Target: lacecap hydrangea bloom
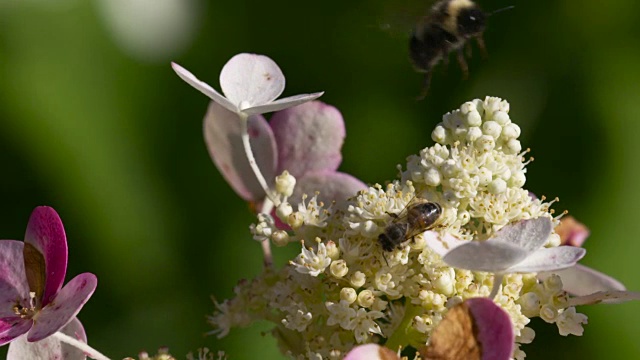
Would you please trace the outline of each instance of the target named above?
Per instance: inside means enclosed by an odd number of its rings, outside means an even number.
[[[498,98],[489,97],[464,103],[459,109],[446,114],[431,135],[436,144],[409,157],[400,178],[384,186],[376,185],[359,192],[350,198],[327,205],[317,201],[315,196],[299,204],[298,211],[277,212],[280,219],[291,227],[286,240],[302,244],[301,253],[281,270],[268,269],[256,279],[241,281],[235,289],[236,297],[216,304],[217,309],[209,319],[214,328],[213,333],[221,337],[227,335],[232,327],[246,326],[257,320],[268,320],[274,323],[273,333],[283,353],[295,359],[340,359],[358,344],[377,343],[392,349],[411,347],[418,349],[429,342],[430,336],[450,308],[470,298],[490,296],[511,318],[515,335],[513,358],[520,359],[526,357],[518,345],[531,342],[536,334],[527,325],[532,317],[540,317],[547,322],[556,324],[562,335],[581,335],[588,318],[571,306],[569,294],[563,290],[562,278],[552,273],[539,278],[536,272],[573,267],[586,251],[568,246],[555,250],[561,243],[560,236],[552,230],[561,222],[544,198],[534,198],[525,188],[527,159],[519,141],[520,129],[509,117],[509,103]],[[442,213],[435,227],[406,241],[392,251],[384,252],[377,238],[415,198],[438,203]],[[495,256],[502,268],[477,271],[477,264],[453,267],[444,262],[441,249],[454,248],[465,242],[487,243],[483,257]],[[624,290],[604,287],[597,290]]]

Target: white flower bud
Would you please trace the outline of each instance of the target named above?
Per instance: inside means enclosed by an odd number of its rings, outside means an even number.
[[[555,322],[558,312],[555,308],[547,304],[544,304],[540,310],[540,318],[549,323],[551,323]]]
[[[293,208],[290,203],[286,202],[283,202],[277,207],[276,212],[276,217],[277,215],[280,220],[286,222],[288,217],[293,213]]]
[[[340,250],[339,249],[334,241],[330,240],[331,241],[328,241],[326,245],[327,255],[328,256],[333,260],[337,260],[338,259],[340,254]]]
[[[333,276],[337,278],[341,278],[345,276],[348,272],[348,268],[346,264],[345,260],[340,259],[335,261],[331,263],[330,268],[330,272]]]
[[[287,224],[293,228],[294,229],[296,229],[300,227],[304,222],[304,216],[298,212],[293,212],[288,216],[287,220]]]
[[[467,114],[466,119],[467,125],[470,127],[478,127],[482,124],[482,120],[481,116],[478,111],[474,109]]]
[[[476,149],[482,152],[489,152],[494,149],[495,145],[495,139],[491,136],[487,135],[483,135],[473,143]]]
[[[469,128],[466,135],[466,141],[470,143],[472,143],[483,135],[483,134],[482,130],[478,127],[474,126]]]
[[[518,171],[514,173],[513,173],[511,177],[509,179],[508,183],[510,187],[514,187],[521,188],[526,182],[526,177],[523,171]]]
[[[345,301],[349,304],[351,304],[356,301],[357,297],[358,297],[356,292],[354,288],[348,287],[346,287],[341,289],[340,294],[340,299]]]
[[[508,168],[506,168],[500,173],[495,174],[499,177],[499,178],[504,180],[507,181],[510,179],[511,175],[511,170]]]
[[[523,315],[529,317],[533,317],[538,315],[540,311],[540,298],[536,293],[532,292],[528,292],[520,296],[518,302],[522,308]]]
[[[292,195],[296,182],[295,177],[291,175],[285,170],[282,174],[276,177],[275,182],[275,190],[280,194],[286,197],[288,197]]]
[[[440,169],[443,175],[448,178],[456,177],[460,170],[455,160],[451,159],[447,159],[442,165]]]
[[[504,193],[507,189],[507,182],[502,179],[499,178],[494,180],[490,183],[488,187],[488,191],[493,194],[497,194]]]
[[[493,113],[493,120],[496,122],[500,125],[504,125],[509,123],[510,121],[509,115],[506,112],[499,110]]]
[[[551,276],[550,276],[544,280],[543,284],[546,290],[552,294],[557,294],[563,290],[563,286],[561,278],[557,275],[555,274]]]
[[[355,288],[359,288],[364,285],[366,281],[366,277],[365,274],[359,271],[357,271],[350,277],[350,282]]]
[[[535,337],[535,331],[532,329],[528,327],[524,327],[524,328],[520,330],[520,334],[517,339],[517,343],[518,342],[522,344],[528,344],[532,342]]]
[[[494,139],[498,139],[502,131],[502,126],[500,126],[497,122],[493,121],[486,121],[482,126],[482,130],[485,135],[488,135],[494,138]]]
[[[520,128],[517,124],[513,123],[509,123],[509,124],[504,125],[502,131],[502,136],[505,140],[514,139],[518,138],[519,137],[521,133],[521,129]]]
[[[443,144],[446,143],[446,138],[447,133],[445,129],[442,125],[438,125],[433,131],[431,135],[432,140],[437,143]]]
[[[504,146],[504,152],[508,154],[517,154],[521,152],[522,151],[522,147],[520,141],[515,139],[509,139]]]
[[[286,245],[288,244],[290,239],[289,235],[286,231],[282,230],[277,230],[271,235],[271,239],[274,245],[281,247]]]
[[[358,299],[357,297],[358,304],[362,307],[368,308],[372,306],[376,298],[371,290],[362,290],[358,295]]]
[[[560,246],[562,241],[559,235],[555,233],[554,233],[549,236],[549,237],[546,244],[544,245],[551,247],[555,247]]]
[[[440,185],[441,179],[440,173],[437,169],[433,168],[431,168],[424,172],[424,183],[429,186],[436,186]]]

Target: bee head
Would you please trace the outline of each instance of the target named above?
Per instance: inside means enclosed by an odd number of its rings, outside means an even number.
[[[479,35],[484,31],[486,23],[486,16],[484,12],[477,6],[473,6],[460,10],[457,17],[457,30],[459,35],[466,38],[470,38]]]

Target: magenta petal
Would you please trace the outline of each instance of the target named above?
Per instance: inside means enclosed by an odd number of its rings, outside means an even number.
[[[68,252],[66,237],[61,219],[53,208],[44,206],[39,206],[32,213],[28,224],[25,236],[25,247],[32,245],[34,249],[44,257],[44,284],[34,283],[29,275],[30,271],[29,264],[34,264],[25,256],[25,265],[31,291],[35,291],[37,299],[42,299],[41,306],[46,306],[52,298],[62,286],[66,272]],[[31,269],[32,271],[37,272],[42,270]]]
[[[216,166],[237,194],[246,201],[254,201],[263,199],[265,194],[249,165],[241,140],[241,121],[237,114],[230,112],[215,102],[211,102],[204,119],[204,136],[209,153]],[[276,157],[276,145],[272,131],[265,119],[259,115],[249,117],[248,128],[252,149],[258,165],[268,183],[272,183],[275,177]]]
[[[319,101],[313,101],[274,113],[270,121],[278,147],[278,168],[277,173],[287,170],[297,178],[304,176],[307,172],[330,171],[336,170],[342,160],[341,151],[345,136],[344,122],[341,114],[335,107],[327,105]]]
[[[36,342],[29,342],[25,336],[17,339],[10,344],[7,356],[7,360],[23,360],[28,359],[51,360],[82,360],[86,359],[86,355],[80,350],[72,346],[62,342],[54,337],[48,337]],[[74,317],[65,327],[61,329],[61,332],[83,342],[87,343],[86,334],[82,325],[78,319]]]
[[[24,243],[20,241],[10,240],[0,240],[0,319],[11,317],[15,315],[13,308],[18,302],[23,306],[28,307],[30,303],[29,289],[24,268],[24,264],[22,257]]]
[[[482,345],[482,360],[505,360],[510,359],[513,351],[515,337],[511,320],[508,314],[491,300],[486,298],[473,298],[465,301],[474,319],[475,326],[477,330],[477,339]]]
[[[97,279],[95,275],[90,273],[83,273],[74,278],[62,288],[51,302],[38,313],[34,320],[34,325],[28,334],[28,340],[32,342],[41,340],[61,329],[77,314],[92,295],[97,285]]]
[[[316,173],[308,173],[298,180],[293,195],[289,201],[293,204],[299,203],[302,194],[313,196],[316,192],[320,192],[318,199],[328,205],[333,201],[343,201],[356,195],[358,191],[363,190],[367,188],[366,184],[354,177],[348,174],[337,172],[320,172]]]
[[[585,266],[576,263],[576,265],[565,269],[542,273],[538,274],[538,278],[545,279],[554,273],[560,276],[563,284],[563,289],[572,295],[577,296],[583,296],[598,292],[609,291],[622,291],[626,290],[625,286],[617,280],[607,275]]]
[[[0,319],[0,347],[12,341],[18,337],[26,333],[32,327],[33,321],[29,319],[22,319],[18,317],[13,317],[9,318],[4,318]]]

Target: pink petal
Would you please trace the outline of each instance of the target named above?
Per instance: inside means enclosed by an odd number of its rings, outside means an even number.
[[[585,225],[581,223],[576,220],[571,216],[563,216],[561,220],[559,225],[555,228],[555,232],[560,236],[562,245],[567,245],[579,247],[584,243],[590,234],[589,229]]]
[[[572,295],[579,296],[583,296],[598,292],[607,291],[622,291],[626,290],[625,286],[614,278],[590,268],[579,264],[565,269],[537,274],[539,279],[544,280],[552,274],[558,274],[562,281],[564,290]]]
[[[263,105],[253,106],[242,110],[248,115],[261,114],[278,111],[289,108],[314,100],[318,98],[324,94],[324,92],[315,92],[317,93],[306,94],[302,94],[289,97],[281,99]]]
[[[177,64],[172,62],[172,68],[180,78],[205,95],[211,99],[215,101],[221,105],[225,108],[232,112],[238,112],[237,104],[234,104],[206,83],[200,80],[196,77],[190,72],[184,68]]]
[[[242,110],[249,107],[266,104],[276,99],[283,92],[285,85],[285,79],[283,74],[277,64],[272,60],[266,56],[246,53],[241,53],[231,58],[224,66],[220,74],[220,84],[223,92],[230,102],[236,105]],[[248,106],[241,106],[244,102]]]
[[[48,337],[36,342],[29,342],[26,336],[22,336],[14,341],[10,344],[7,356],[7,360],[23,360],[28,359],[51,360],[82,360],[86,359],[86,355],[80,350],[72,346],[62,342],[54,337]],[[61,329],[62,333],[75,338],[83,342],[87,343],[86,334],[82,325],[77,318],[73,318],[65,327]]]
[[[496,233],[489,241],[496,239],[510,243],[529,251],[534,251],[542,247],[552,233],[552,224],[550,219],[546,217],[538,217],[540,218],[523,220],[505,226]]]
[[[586,254],[586,250],[582,248],[578,248],[570,246],[558,246],[560,247],[548,248],[543,248],[538,250],[531,254],[525,259],[516,265],[506,270],[505,273],[524,273],[531,272],[550,271],[567,268],[573,266]]]
[[[494,241],[488,240],[483,242],[475,241],[470,241],[451,250],[442,258],[444,262],[453,267],[475,271],[501,272],[525,259],[529,253],[524,249],[513,244],[501,241]]]
[[[366,345],[361,345],[354,348],[345,356],[344,360],[395,360],[399,359],[396,353],[389,349],[385,347],[375,344],[364,344]]]
[[[342,116],[336,108],[325,104],[319,101],[314,101],[281,111],[273,115],[270,121],[278,147],[278,166],[277,173],[287,170],[298,179],[308,172],[335,171],[342,161],[341,150],[346,134]]]
[[[508,314],[491,300],[486,298],[473,298],[465,301],[475,321],[474,321],[477,332],[476,337],[482,345],[482,360],[491,360],[510,359],[512,354],[515,338],[514,332],[511,320]]]
[[[25,270],[31,291],[36,292],[36,299],[42,299],[41,306],[46,306],[52,298],[62,286],[66,272],[68,251],[66,237],[61,219],[53,208],[44,206],[39,206],[32,213],[26,230],[24,252]]]
[[[0,240],[0,318],[0,323],[7,317],[12,317],[16,315],[13,308],[18,303],[24,307],[28,307],[30,303],[29,288],[24,268],[24,263],[22,256],[24,243],[20,241],[10,240]]]
[[[47,337],[59,330],[67,324],[78,313],[94,292],[97,285],[97,279],[95,275],[90,273],[84,273],[77,276],[63,287],[52,301],[38,313],[34,319],[35,323],[28,335],[28,341],[38,341]]]
[[[343,201],[350,197],[355,196],[358,191],[363,190],[367,188],[366,184],[354,177],[348,174],[337,172],[319,172],[315,173],[308,173],[297,181],[293,196],[289,200],[293,205],[301,201],[301,194],[307,194],[312,197],[316,192],[320,192],[318,199],[328,205],[334,201]]]
[[[452,249],[465,244],[469,241],[461,240],[453,236],[448,233],[444,233],[442,239],[438,232],[434,231],[427,231],[423,233],[423,238],[428,246],[436,253],[442,257]]]
[[[22,319],[15,316],[11,318],[2,318],[0,321],[0,347],[10,342],[24,334],[32,327],[33,321],[30,319]]]
[[[249,165],[241,140],[241,122],[238,115],[225,109],[215,102],[211,102],[204,119],[204,136],[209,153],[216,166],[237,194],[246,201],[254,201],[263,199],[265,194]],[[271,129],[265,119],[260,115],[248,117],[248,129],[252,149],[258,165],[268,183],[272,183],[275,179],[276,155],[276,144]]]

